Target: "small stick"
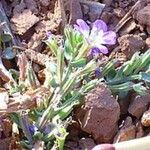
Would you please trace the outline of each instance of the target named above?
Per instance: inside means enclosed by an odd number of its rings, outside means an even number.
[[[102,144],[97,146],[92,149],[93,150],[150,150],[150,136],[148,136],[146,137],[140,138],[132,140],[122,142],[113,144]]]
[[[134,7],[133,5],[132,8],[128,11],[130,12],[126,12],[128,13],[119,21],[119,23],[115,26],[114,31],[117,32],[122,28],[124,24],[132,18],[130,15],[136,11],[137,10],[138,10],[141,3],[141,0],[139,0],[135,3]]]

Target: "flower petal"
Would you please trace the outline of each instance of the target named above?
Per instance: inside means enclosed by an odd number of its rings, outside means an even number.
[[[46,34],[47,38],[52,38],[52,34],[49,30]]]
[[[108,54],[108,48],[105,46],[101,45],[97,45],[97,47],[101,53],[106,54]]]
[[[95,72],[95,76],[98,77],[101,75],[101,71],[100,68],[96,68]]]
[[[91,51],[92,56],[96,56],[100,54],[100,52],[101,52],[99,48],[95,47],[93,47]]]
[[[85,36],[85,38],[88,38],[90,30],[90,28],[85,21],[81,19],[77,19],[76,23],[77,21],[77,25],[74,25],[74,28],[79,31],[79,32]]]
[[[105,32],[103,35],[103,40],[102,44],[105,44],[112,45],[116,43],[116,33],[112,31],[107,31],[109,32]]]
[[[105,33],[108,29],[106,23],[102,20],[96,20],[93,24],[92,30],[93,29],[94,29],[98,31],[103,30]]]

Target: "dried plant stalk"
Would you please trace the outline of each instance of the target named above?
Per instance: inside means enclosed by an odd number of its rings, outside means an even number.
[[[4,115],[10,113],[16,112],[20,112],[24,110],[27,110],[32,109],[38,106],[40,106],[43,101],[44,97],[45,99],[49,97],[50,93],[49,89],[45,88],[46,87],[42,87],[33,91],[28,90],[25,94],[21,95],[17,95],[16,97],[10,98],[6,109],[0,108],[0,115]]]

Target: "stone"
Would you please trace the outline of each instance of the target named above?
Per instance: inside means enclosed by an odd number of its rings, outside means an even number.
[[[26,5],[27,9],[30,9],[34,14],[38,14],[38,10],[39,12],[38,7],[36,1],[37,0],[24,0]]]
[[[70,3],[70,13],[69,24],[75,24],[77,19],[82,19],[83,17],[83,15],[80,2],[79,0],[73,1],[75,0],[71,0]]]
[[[130,140],[135,138],[136,136],[136,128],[134,124],[133,126],[132,118],[131,117],[127,117],[125,121],[124,120],[124,125],[123,126],[119,131],[115,137],[113,143],[118,143],[118,142]]]
[[[148,108],[148,106],[150,103],[150,95],[148,94],[149,95],[142,96],[138,95],[134,97],[130,104],[128,111],[128,112],[134,116],[139,119]]]
[[[114,0],[103,0],[102,3],[103,3],[107,6],[111,6],[111,5],[113,1]]]
[[[135,52],[142,50],[145,46],[145,41],[138,35],[128,34],[126,35],[125,35],[119,38],[118,39],[119,46],[122,52],[126,55],[129,60]]]
[[[113,97],[111,92],[105,84],[99,84],[97,87],[87,94],[84,105],[80,106],[82,107],[76,111],[77,120],[80,122],[82,130],[92,135],[94,139],[98,142],[110,142],[114,135],[116,134],[118,127],[117,123],[119,119],[120,113],[120,108],[118,103],[116,99]]]
[[[141,122],[143,126],[148,127],[150,126],[150,108],[148,111],[144,112],[144,113],[142,117]]]
[[[144,8],[139,10],[137,13],[136,18],[137,20],[140,24],[150,26],[150,4],[148,4],[148,5],[144,7]]]
[[[111,19],[112,13],[105,11],[104,11],[101,16],[101,18],[105,23],[109,23],[110,19]]]
[[[147,32],[150,36],[150,26],[147,26],[146,29]]]
[[[84,5],[85,5],[89,8],[89,12],[88,13],[90,21],[92,21],[92,22],[99,18],[100,18],[100,16],[105,6],[104,4],[94,1],[87,1],[83,0],[85,1],[80,1],[81,7]],[[77,10],[78,12],[78,7]],[[76,4],[76,1],[75,2]]]
[[[82,138],[81,140],[80,138],[79,145],[79,146],[81,150],[92,150],[96,145],[94,142],[94,140],[90,138]]]
[[[129,4],[128,0],[124,0],[122,1],[123,0],[119,1],[119,7],[124,8],[126,8]]]
[[[50,5],[50,0],[39,0],[42,6],[47,7]]]
[[[146,39],[146,47],[147,49],[150,48],[150,37]]]
[[[144,136],[144,132],[143,127],[140,121],[139,120],[136,124],[136,138],[140,138]]]
[[[14,33],[21,35],[22,35],[29,29],[39,21],[39,18],[32,13],[31,10],[25,9],[22,13],[18,13],[14,15],[11,19],[11,27]]]

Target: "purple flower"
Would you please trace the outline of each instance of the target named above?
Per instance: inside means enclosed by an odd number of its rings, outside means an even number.
[[[95,76],[98,77],[101,75],[101,71],[100,68],[96,68],[95,72]]]
[[[35,132],[39,130],[38,129],[35,125],[31,124],[33,125],[29,125],[29,130],[32,135],[34,135]]]
[[[48,39],[50,38],[51,40],[52,36],[52,33],[51,32],[47,32],[46,35]]]
[[[91,53],[95,55],[95,54],[99,54],[100,52],[104,54],[107,54],[108,52],[108,50],[106,46],[104,45],[112,45],[116,43],[116,33],[112,31],[108,31],[108,30],[107,26],[105,22],[101,20],[97,20],[93,23],[92,28],[91,30],[89,26],[88,26],[86,22],[81,19],[79,19],[76,21],[76,25],[74,25],[74,28],[81,33],[88,42],[92,48],[92,49]],[[93,49],[94,47],[94,51]]]

